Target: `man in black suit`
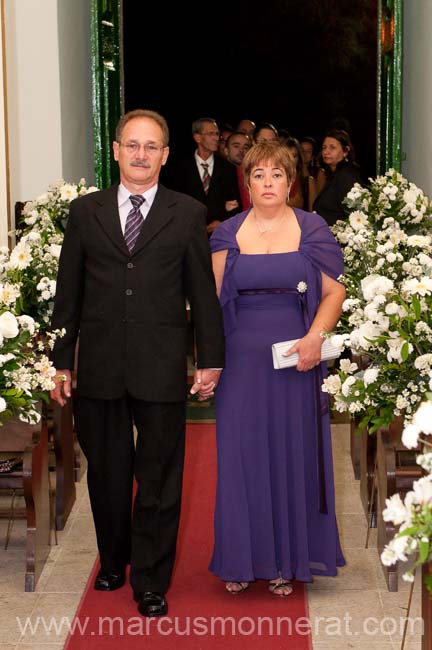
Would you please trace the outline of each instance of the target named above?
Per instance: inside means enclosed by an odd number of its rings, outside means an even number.
[[[196,338],[197,369],[192,391],[204,399],[215,389],[224,360],[223,326],[211,266],[205,223],[205,207],[190,197],[168,190],[158,183],[160,171],[168,156],[168,129],[165,119],[153,111],[136,110],[125,115],[118,124],[113,150],[120,169],[120,184],[73,200],[60,259],[52,327],[67,329],[64,337],[56,341],[52,356],[59,375],[52,397],[62,405],[71,394],[71,377],[76,343],[79,335],[76,422],[79,441],[88,461],[88,485],[102,566],[94,584],[97,590],[111,591],[124,585],[126,564],[131,563],[130,580],[139,611],[147,617],[167,614],[166,594],[173,568],[180,511],[185,425],[187,321],[184,301],[189,300],[193,313]],[[133,475],[138,485],[132,513]],[[135,449],[133,423],[138,431]]]
[[[211,118],[199,118],[192,123],[192,134],[197,147],[194,155],[174,163],[168,170],[167,185],[172,188],[195,198],[207,206],[207,230],[210,234],[220,222],[239,212],[241,203],[237,181],[236,171],[231,164],[216,154],[218,150],[220,135],[217,123]]]

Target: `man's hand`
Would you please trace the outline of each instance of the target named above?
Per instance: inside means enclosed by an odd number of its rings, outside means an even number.
[[[64,406],[66,404],[67,398],[70,398],[71,394],[72,387],[71,374],[70,370],[66,369],[67,370],[57,370],[56,374],[53,379],[56,385],[54,389],[50,391],[50,397],[61,405],[59,406]]]
[[[191,395],[198,393],[198,401],[203,401],[214,395],[214,391],[220,378],[221,370],[207,369],[196,369],[194,376],[194,383],[190,390]]]
[[[236,200],[229,200],[225,202],[225,210],[228,212],[235,209],[239,207],[238,201]]]

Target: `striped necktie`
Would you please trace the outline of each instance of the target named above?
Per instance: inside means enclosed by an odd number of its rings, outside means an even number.
[[[202,177],[202,182],[204,191],[207,196],[207,192],[208,194],[210,183],[211,177],[208,170],[209,170],[209,164],[207,163],[200,163],[204,170],[204,173]]]
[[[133,206],[132,210],[128,213],[126,221],[124,236],[129,252],[132,252],[141,229],[143,222],[143,218],[139,207],[144,203],[145,199],[142,195],[130,195],[129,198]]]

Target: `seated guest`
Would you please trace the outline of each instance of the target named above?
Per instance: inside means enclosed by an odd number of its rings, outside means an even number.
[[[194,121],[192,125],[192,135],[197,147],[195,154],[172,165],[168,172],[165,183],[170,188],[184,193],[195,198],[207,206],[207,230],[210,234],[220,222],[237,213],[240,209],[240,198],[235,168],[227,161],[216,155],[218,149],[220,134],[216,121],[212,118],[204,117]]]

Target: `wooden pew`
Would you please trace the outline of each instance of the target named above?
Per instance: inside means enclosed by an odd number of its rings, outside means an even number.
[[[377,524],[377,515],[376,492],[373,488],[376,456],[377,441],[376,434],[369,435],[368,431],[366,428],[359,437],[360,443],[360,495],[364,511],[370,527],[375,528]]]
[[[427,564],[423,565],[422,578],[422,617],[424,622],[424,626],[421,650],[432,650],[432,597],[424,583],[424,577],[427,576],[432,577],[432,562]]]
[[[403,428],[403,421],[401,417],[395,419],[390,425],[389,429],[381,429],[377,433],[377,543],[379,556],[387,544],[397,531],[392,523],[384,521],[382,515],[386,499],[396,493],[400,493],[402,500],[408,491],[412,489],[413,482],[423,476],[423,470],[415,461],[416,454],[421,453],[420,447],[415,450],[409,450],[404,447],[401,441],[401,436]],[[389,591],[398,591],[398,564],[387,567],[381,564]]]
[[[63,530],[73,505],[76,499],[75,476],[75,436],[73,423],[72,400],[68,400],[63,408],[53,401],[43,410],[47,421],[49,440],[53,447],[55,459],[55,524],[56,530]]]
[[[355,417],[351,419],[350,436],[350,453],[355,479],[357,480],[361,479],[362,472],[362,468],[367,468],[361,464],[361,457],[364,452],[362,444],[361,436],[358,432],[358,426],[361,419]],[[359,370],[366,369],[371,361],[367,355],[357,355],[353,353],[351,355],[351,360],[353,363],[357,363]]]
[[[350,422],[350,450],[351,460],[353,468],[354,476],[356,480],[360,480],[361,476],[361,455],[362,445],[361,436],[358,431],[359,418],[353,418]]]
[[[37,582],[50,549],[50,515],[49,492],[48,453],[47,428],[45,425],[29,425],[14,419],[5,423],[2,427],[0,433],[0,452],[13,456],[22,455],[23,465],[21,471],[14,471],[0,475],[0,489],[17,490],[23,490],[24,494],[27,526],[25,578],[24,583],[25,591],[34,591]]]

